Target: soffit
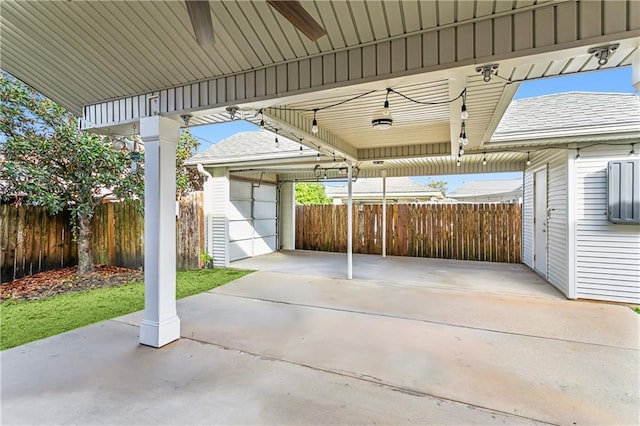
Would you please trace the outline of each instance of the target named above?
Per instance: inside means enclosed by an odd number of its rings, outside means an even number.
[[[3,68],[28,82],[38,90],[77,113],[84,105],[248,70],[435,28],[450,25],[543,3],[548,0],[410,1],[385,1],[301,0],[304,7],[327,31],[327,35],[312,43],[262,0],[233,1],[229,0],[211,1],[211,9],[216,41],[214,45],[201,47],[194,40],[186,7],[183,1],[10,1],[3,1],[1,21],[3,52]]]

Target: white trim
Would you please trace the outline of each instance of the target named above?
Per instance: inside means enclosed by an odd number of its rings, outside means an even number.
[[[537,251],[536,226],[538,218],[537,216],[536,187],[536,174],[543,171],[545,172],[545,176],[546,186],[545,190],[546,204],[547,210],[549,207],[549,196],[548,192],[549,186],[549,180],[548,163],[545,163],[537,167],[531,169],[533,183],[532,181],[533,207],[532,251],[533,261],[533,270],[544,278],[548,280],[549,276],[549,251],[548,222],[547,225],[546,239],[545,243],[546,247],[545,253],[547,258],[545,262],[545,271],[543,273],[537,269],[536,257]]]
[[[576,269],[576,181],[575,156],[578,151],[574,148],[568,149],[567,170],[567,288],[567,297],[570,299],[577,299]]]

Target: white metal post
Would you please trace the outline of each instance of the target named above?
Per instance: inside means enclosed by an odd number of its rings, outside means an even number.
[[[382,188],[383,194],[382,215],[382,257],[386,257],[386,181],[387,171],[383,169],[381,173],[382,175]]]
[[[140,119],[140,135],[144,143],[145,151],[145,237],[144,256],[145,304],[143,317],[140,328],[140,343],[154,347],[161,347],[180,338],[180,321],[177,315],[176,304],[176,247],[175,202],[176,185],[175,156],[180,133],[179,122],[159,116],[153,116]]]
[[[352,244],[353,227],[352,200],[352,165],[348,164],[347,166],[348,186],[347,219],[347,279],[352,279],[352,253],[353,249]]]

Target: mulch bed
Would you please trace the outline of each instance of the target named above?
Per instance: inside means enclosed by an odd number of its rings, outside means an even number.
[[[143,271],[138,270],[100,264],[95,266],[95,272],[81,277],[76,276],[77,266],[47,271],[17,279],[7,283],[3,283],[0,287],[0,301],[11,299],[18,300],[35,300],[59,294],[105,287],[111,287],[136,282],[142,282],[144,277]]]

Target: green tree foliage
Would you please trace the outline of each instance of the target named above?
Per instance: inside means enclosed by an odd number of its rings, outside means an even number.
[[[446,196],[446,194],[448,183],[445,181],[438,181],[432,180],[428,183],[428,185],[438,190],[443,194],[441,195]]]
[[[194,191],[202,190],[202,177],[195,168],[188,168],[183,165],[185,161],[196,153],[200,145],[200,143],[197,138],[193,136],[189,129],[182,131],[176,151],[176,190],[178,197]]]
[[[296,197],[296,205],[316,205],[331,204],[331,200],[326,196],[324,184],[316,183],[296,183],[295,187]]]
[[[0,130],[5,140],[0,146],[0,180],[5,198],[9,195],[19,202],[47,207],[52,215],[66,210],[70,212],[72,229],[77,240],[78,254],[78,274],[82,275],[93,271],[93,260],[91,248],[91,219],[95,210],[110,190],[119,199],[129,199],[143,196],[143,167],[138,167],[132,172],[130,154],[125,151],[116,151],[106,139],[94,134],[78,130],[78,120],[64,108],[49,100],[9,74],[2,72],[0,79]]]

